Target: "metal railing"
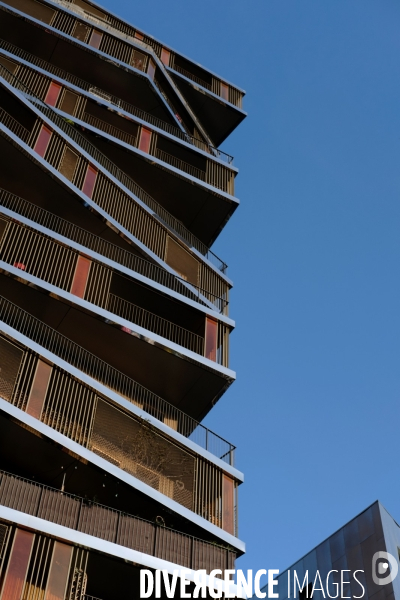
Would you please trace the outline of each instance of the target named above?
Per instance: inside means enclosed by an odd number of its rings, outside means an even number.
[[[0,47],[10,53],[52,74],[61,79],[67,81],[77,87],[97,96],[121,109],[158,128],[182,140],[187,142],[221,160],[232,166],[234,158],[230,155],[197,138],[189,133],[182,131],[177,127],[166,122],[107,92],[96,87],[82,79],[31,54],[4,40],[0,40]]]
[[[215,568],[227,569],[231,567],[237,555],[232,549],[213,544],[149,521],[97,503],[85,498],[50,487],[5,471],[0,470],[0,505],[4,506],[59,525],[159,558],[193,569],[205,568],[209,572]]]
[[[73,140],[99,164],[105,169],[127,189],[131,192],[152,210],[155,216],[184,241],[188,246],[196,249],[225,274],[227,265],[218,257],[202,242],[195,236],[179,221],[175,218],[124,172],[87,140],[72,124],[62,117],[51,107],[41,100],[4,67],[0,64],[0,76],[13,86],[24,94],[26,98],[68,136]]]
[[[213,432],[209,430],[200,423],[118,370],[41,321],[5,298],[0,295],[0,320],[20,333],[84,373],[98,381],[108,388],[119,394],[157,419],[166,423],[174,422],[174,429],[189,439],[217,456],[230,465],[234,465],[234,446]]]
[[[174,63],[173,70],[174,70],[202,86],[203,87],[211,91],[212,87],[211,84],[210,84],[206,82],[202,79],[194,75],[190,72],[179,66],[175,64]]]
[[[204,338],[159,316],[120,297],[110,293],[107,310],[148,330],[188,349],[200,355],[204,355]]]
[[[31,133],[13,117],[10,114],[0,107],[0,122],[4,124],[11,131],[25,142],[27,142]]]
[[[121,129],[114,126],[99,118],[93,116],[85,112],[82,117],[83,121],[126,143],[131,146],[136,147],[137,143],[137,137],[124,131]]]
[[[146,260],[95,235],[78,226],[59,217],[50,212],[35,205],[5,190],[0,188],[0,205],[59,234],[116,262],[186,297],[205,304],[200,295],[210,300],[219,312],[225,314],[228,304],[225,299],[213,295],[209,292],[192,284],[193,290],[188,287],[183,279]]]
[[[170,154],[158,148],[156,148],[155,156],[164,162],[200,180],[205,181],[206,179],[206,172],[199,169],[182,160],[177,158]]]

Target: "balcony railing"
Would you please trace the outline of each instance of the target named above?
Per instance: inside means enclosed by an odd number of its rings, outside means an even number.
[[[137,143],[137,137],[124,131],[123,130],[112,125],[103,120],[93,116],[87,113],[83,113],[82,120],[89,124],[122,141],[131,146],[136,147]]]
[[[204,569],[209,573],[212,569],[219,568],[223,570],[233,568],[236,554],[233,550],[208,542],[111,508],[54,488],[49,487],[4,471],[0,471],[0,505],[122,546],[196,570]]]
[[[206,180],[206,172],[191,165],[182,160],[177,158],[170,154],[158,148],[156,150],[155,156],[164,162],[194,177],[204,181]]]
[[[233,164],[233,157],[184,131],[164,121],[105,91],[95,87],[91,84],[82,79],[31,54],[4,40],[0,40],[0,47],[10,53],[30,63],[51,74],[103,99],[104,100],[150,124],[176,137],[189,143],[219,159],[229,164]]]
[[[117,296],[110,292],[108,305],[107,309],[111,312],[169,340],[190,350],[200,355],[204,355],[204,338],[161,317],[147,310]]]
[[[225,440],[205,427],[197,421],[113,367],[22,309],[2,296],[0,296],[0,320],[23,335],[76,368],[125,398],[134,404],[142,407],[149,414],[159,420],[176,424],[176,430],[184,436],[210,452],[228,464],[233,465],[235,447]]]
[[[36,96],[4,67],[0,64],[0,76],[2,77],[15,88],[24,94],[24,96],[69,137],[73,140],[99,164],[153,211],[155,215],[169,228],[174,232],[190,247],[195,248],[220,270],[225,273],[228,266],[220,259],[203,243],[197,238],[179,221],[166,210],[125,173],[103,154],[92,144],[72,125],[60,116],[53,108],[46,104]]]
[[[211,84],[210,84],[206,82],[202,79],[194,75],[190,72],[179,66],[175,64],[174,63],[173,70],[174,70],[195,82],[196,83],[207,89],[211,91],[212,87]]]
[[[59,234],[76,242],[81,245],[94,251],[170,289],[189,298],[204,303],[199,296],[203,295],[211,300],[218,311],[225,314],[228,302],[221,297],[217,297],[196,286],[191,286],[197,290],[197,294],[189,289],[182,279],[166,271],[160,267],[89,232],[13,194],[0,188],[0,205]]]
[[[27,142],[31,133],[10,115],[10,114],[0,107],[0,122],[6,126],[9,129],[16,135],[25,142]]]

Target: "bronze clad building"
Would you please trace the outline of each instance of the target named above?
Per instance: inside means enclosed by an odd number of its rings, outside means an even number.
[[[235,446],[200,423],[236,378],[229,364],[229,336],[235,325],[229,313],[230,281],[226,264],[210,248],[238,206],[234,184],[237,170],[232,157],[217,148],[245,117],[242,106],[243,91],[93,3],[80,0],[10,0],[0,5],[0,600],[67,600],[139,597],[139,569],[231,569],[245,547],[238,534],[237,490],[244,478],[234,465]]]

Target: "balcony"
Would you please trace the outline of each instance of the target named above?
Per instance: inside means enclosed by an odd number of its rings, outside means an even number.
[[[4,40],[0,40],[0,48],[13,55],[13,58],[21,59],[57,78],[63,81],[71,83],[75,87],[85,91],[115,107],[157,128],[206,152],[229,165],[233,165],[233,157],[226,153],[212,146],[206,142],[182,130],[123,100],[110,93],[96,87],[84,80],[79,78],[72,74]]]
[[[73,126],[58,115],[56,111],[39,99],[24,85],[0,64],[0,76],[22,94],[63,132],[76,143],[100,165],[117,180],[126,189],[153,211],[162,222],[190,247],[194,248],[217,266],[222,272],[226,271],[227,265],[222,261],[201,241],[194,235],[178,220],[167,211],[122,170],[117,166]],[[30,145],[34,147],[38,130],[35,135],[30,135]],[[10,117],[5,110],[3,117],[9,123]],[[26,136],[24,130],[22,135]]]
[[[204,569],[209,573],[212,569],[219,568],[223,570],[233,568],[237,553],[228,548],[209,543],[185,534],[110,508],[54,488],[49,487],[4,471],[0,471],[0,505],[4,506],[101,539],[195,570]]]
[[[45,349],[77,369],[128,400],[158,420],[169,425],[176,431],[219,458],[233,467],[235,447],[225,440],[205,427],[195,419],[179,409],[94,355],[0,295],[0,320]]]
[[[39,207],[18,196],[0,188],[0,206],[10,210],[15,214],[16,219],[20,215],[54,232],[119,264],[190,299],[208,305],[204,302],[205,298],[213,304],[215,310],[225,315],[228,314],[228,302],[222,297],[217,297],[202,289],[193,285],[188,286],[185,280],[132,253],[101,238],[78,226],[59,217],[54,214]]]
[[[176,73],[184,76],[185,80],[193,81],[196,85],[191,90],[187,90],[182,80],[173,77],[178,86],[185,88],[184,96],[186,97],[199,86],[218,97],[218,101],[213,101],[213,96],[209,95],[206,102],[210,104],[209,110],[204,109],[204,94],[194,93],[192,108],[203,98],[203,103],[200,120],[205,126],[207,131],[215,141],[218,146],[241,121],[245,115],[241,112],[244,92],[220,79],[196,64],[162,46],[151,38],[146,37],[130,27],[114,18],[110,18],[106,14],[100,19],[94,16],[87,10],[63,0],[53,0],[59,5],[66,9],[74,12],[81,17],[108,32],[113,36],[120,38],[135,46],[141,46],[146,52],[155,53],[161,60],[171,74]],[[212,118],[212,111],[218,113],[219,119]],[[233,107],[240,110],[234,111]],[[199,111],[195,111],[197,116]]]

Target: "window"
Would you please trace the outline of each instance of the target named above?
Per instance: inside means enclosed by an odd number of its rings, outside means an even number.
[[[60,85],[52,81],[48,89],[45,99],[45,103],[51,106],[56,106],[60,93],[61,89]]]
[[[100,47],[101,41],[103,36],[102,32],[95,30],[94,29],[90,38],[89,45],[97,49]]]
[[[52,131],[48,128],[46,126],[42,125],[41,129],[34,147],[34,151],[44,158],[52,133]]]
[[[92,196],[97,176],[97,170],[89,164],[86,174],[82,190],[84,194],[90,198],[92,198]]]

